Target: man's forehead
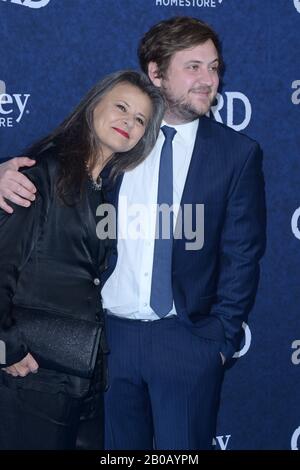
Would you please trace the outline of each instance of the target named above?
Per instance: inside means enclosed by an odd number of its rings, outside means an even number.
[[[175,52],[171,58],[171,61],[181,61],[185,62],[190,60],[194,61],[193,60],[201,62],[205,60],[211,62],[219,59],[218,51],[212,41],[209,40],[204,43],[196,45],[192,47],[180,50]]]

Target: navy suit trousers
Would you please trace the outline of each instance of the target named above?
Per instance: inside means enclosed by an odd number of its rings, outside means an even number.
[[[220,354],[221,342],[202,337],[200,329],[193,325],[186,325],[177,317],[165,318],[155,321],[128,320],[112,316],[107,316],[107,335],[110,352],[108,359],[109,386],[105,396],[105,446],[106,450],[143,449],[168,449],[172,450],[181,449],[191,450],[202,449],[211,449],[213,438],[215,434],[217,413],[224,368]]]

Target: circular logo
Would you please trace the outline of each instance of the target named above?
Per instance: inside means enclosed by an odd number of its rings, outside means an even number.
[[[242,327],[244,331],[245,339],[245,343],[243,347],[240,351],[236,351],[234,355],[232,356],[235,358],[239,358],[247,353],[250,347],[251,343],[252,336],[251,333],[249,326],[244,322],[243,321]]]
[[[298,225],[298,224],[300,217],[300,207],[296,209],[292,217],[291,222],[291,228],[294,235],[297,239],[300,239],[300,231]]]
[[[298,445],[298,440],[300,433],[300,425],[294,432],[291,439],[291,449],[294,450],[299,450]]]
[[[298,12],[299,14],[300,12],[300,0],[292,0],[294,1],[294,5],[296,9]]]

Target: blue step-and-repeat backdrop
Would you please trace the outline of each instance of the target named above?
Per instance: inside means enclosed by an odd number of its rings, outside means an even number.
[[[263,148],[268,212],[267,251],[262,263],[262,272],[256,304],[244,329],[244,338],[235,359],[226,373],[215,445],[217,449],[300,449],[300,409],[299,402],[300,378],[300,133],[300,0],[0,0],[0,158],[17,154],[28,144],[56,126],[95,82],[104,75],[122,68],[137,68],[136,48],[139,39],[152,24],[174,15],[191,15],[207,21],[218,31],[222,40],[226,69],[223,86],[213,113],[216,119],[258,140]]]

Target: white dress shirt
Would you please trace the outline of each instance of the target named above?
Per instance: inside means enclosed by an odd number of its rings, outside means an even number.
[[[155,320],[159,318],[150,307],[150,299],[155,236],[156,210],[159,170],[161,149],[165,138],[161,130],[155,147],[147,158],[133,170],[126,172],[121,185],[118,204],[118,257],[116,266],[114,271],[105,284],[102,290],[103,306],[115,315],[132,319]],[[194,147],[198,123],[198,119],[186,124],[170,126],[175,128],[177,132],[173,140],[173,205],[178,208],[180,203]],[[178,211],[174,210],[174,226],[176,221]],[[169,315],[176,314],[174,305]]]

